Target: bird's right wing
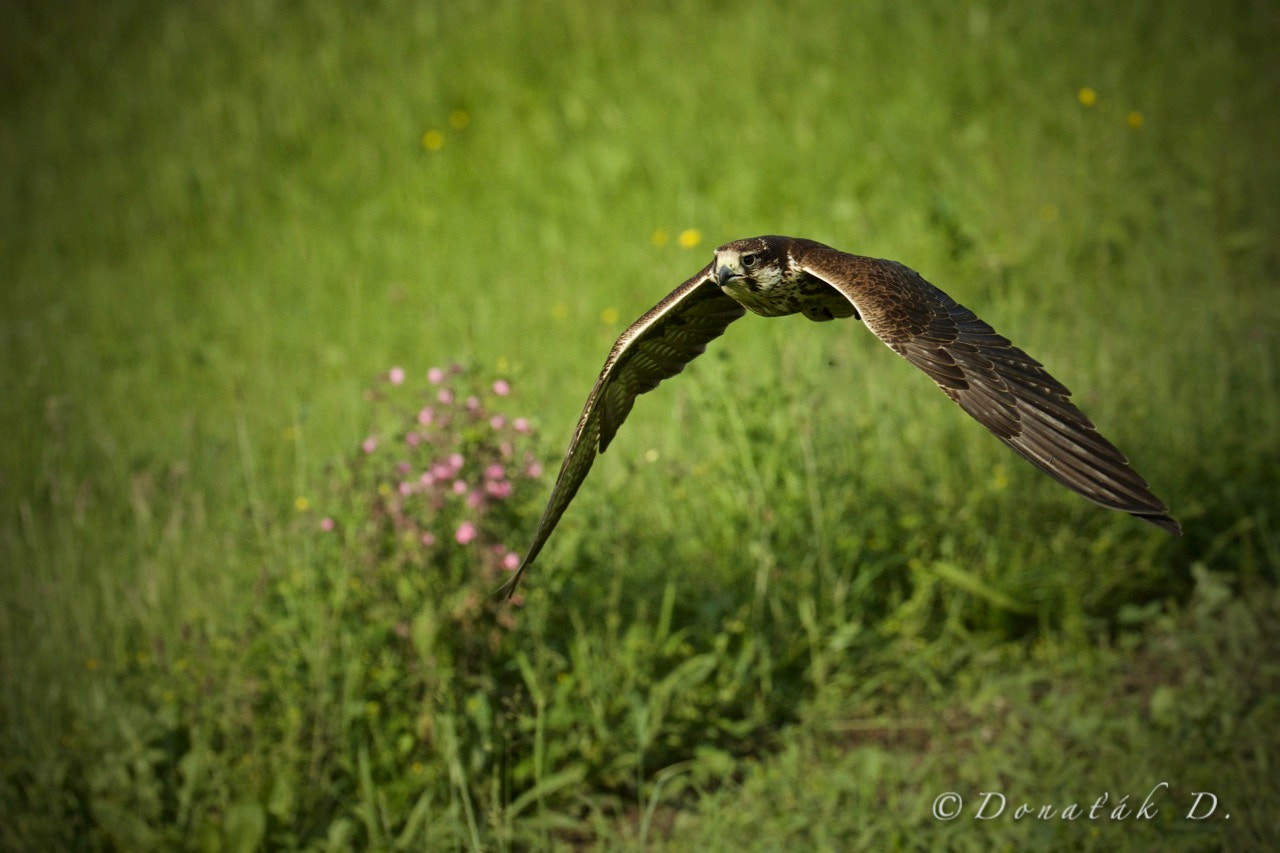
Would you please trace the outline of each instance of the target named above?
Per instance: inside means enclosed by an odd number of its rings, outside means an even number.
[[[661,381],[681,372],[687,363],[705,351],[705,346],[745,313],[745,309],[718,287],[710,264],[663,299],[628,328],[615,343],[586,402],[531,545],[505,590],[509,599],[523,573],[539,553],[590,470],[597,453],[603,453],[632,408],[636,396],[654,389]]]

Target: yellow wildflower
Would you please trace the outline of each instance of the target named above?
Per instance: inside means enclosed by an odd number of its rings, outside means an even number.
[[[695,228],[690,228],[682,231],[678,237],[678,243],[682,248],[691,249],[696,247],[702,242],[702,236],[700,231]]]
[[[465,110],[459,109],[455,109],[450,114],[448,120],[450,126],[456,130],[463,130],[469,125],[470,119],[469,115]]]
[[[1142,113],[1137,111],[1130,111],[1127,116],[1126,120],[1129,127],[1133,129],[1138,129],[1144,124],[1144,117]]]
[[[1086,86],[1080,89],[1078,93],[1078,99],[1081,105],[1086,107],[1090,107],[1096,104],[1098,95],[1094,89]]]
[[[424,133],[422,139],[422,144],[425,149],[432,152],[440,150],[445,143],[445,137],[439,130],[431,129]]]

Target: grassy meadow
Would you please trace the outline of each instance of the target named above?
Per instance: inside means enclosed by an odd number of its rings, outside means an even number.
[[[1280,68],[1275,4],[770,2],[458,1],[454,3],[137,3],[18,4],[0,40],[0,424],[0,845],[11,850],[684,849],[712,850],[1273,849],[1280,836],[1280,518]],[[493,594],[533,529],[585,396],[616,334],[733,237],[787,233],[909,264],[1044,362],[1149,481],[1186,529],[1181,539],[1079,499],[1016,458],[857,323],[745,317],[679,377],[640,400],[509,607]]]

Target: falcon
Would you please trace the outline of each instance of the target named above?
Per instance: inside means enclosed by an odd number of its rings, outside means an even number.
[[[765,318],[799,313],[816,322],[852,317],[860,320],[888,347],[927,374],[953,401],[1013,450],[1061,484],[1101,506],[1126,512],[1178,536],[1182,529],[1121,452],[1098,432],[1091,420],[1070,401],[1070,391],[1046,371],[1041,364],[913,270],[897,262],[848,254],[809,239],[765,236],[732,241],[718,248],[711,262],[632,324],[614,344],[588,397],[530,547],[506,588],[508,598],[548,539],[600,453],[604,453],[638,397],[677,373],[748,310]]]

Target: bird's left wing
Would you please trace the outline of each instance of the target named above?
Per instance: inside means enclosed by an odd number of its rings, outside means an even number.
[[[716,285],[710,264],[663,299],[628,328],[615,343],[586,402],[529,550],[505,590],[509,599],[524,571],[535,559],[587,475],[598,453],[603,453],[632,408],[636,396],[654,389],[661,381],[681,372],[686,364],[705,350],[706,345],[746,312],[744,308]]]
[[[850,255],[813,242],[801,247],[800,268],[841,292],[854,306],[864,323],[888,346],[931,377],[947,395],[1008,446],[1056,480],[1099,505],[1124,511],[1177,535],[1181,532],[1178,524],[1125,457],[1070,400],[1070,392],[1035,360],[961,305],[912,270],[895,262]]]

